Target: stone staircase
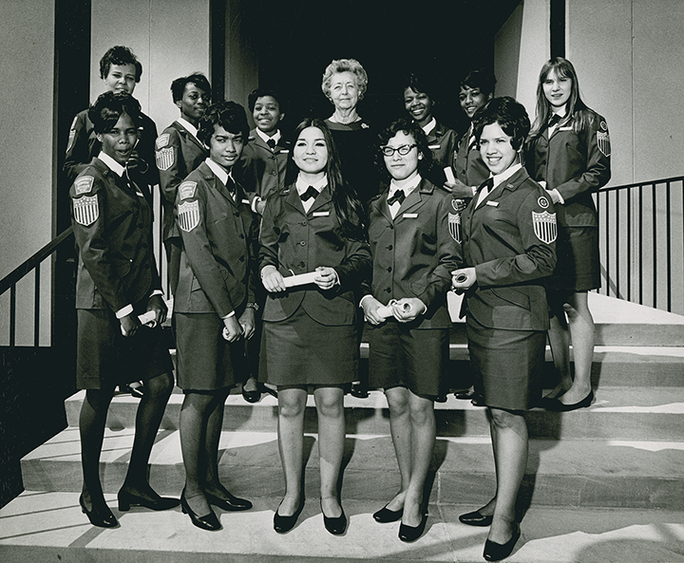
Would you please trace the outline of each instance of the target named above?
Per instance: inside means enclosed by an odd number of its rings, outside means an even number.
[[[178,509],[159,514],[137,508],[125,514],[114,510],[121,523],[118,529],[104,530],[90,526],[78,506],[81,477],[77,420],[83,393],[72,396],[65,405],[69,427],[21,460],[25,492],[0,511],[0,561],[119,561],[346,561],[369,560],[416,561],[480,561],[486,530],[463,526],[457,522],[458,513],[478,507],[492,496],[495,478],[485,410],[450,396],[446,403],[436,405],[438,436],[430,477],[430,515],[426,534],[413,545],[402,544],[396,537],[398,524],[377,525],[370,516],[397,491],[399,479],[389,432],[388,413],[383,393],[373,392],[365,401],[346,396],[347,436],[343,471],[342,500],[351,523],[345,536],[333,537],[324,531],[318,503],[318,466],[315,409],[311,400],[305,419],[306,507],[295,529],[283,537],[271,530],[272,517],[284,489],[276,437],[276,400],[266,395],[256,406],[245,403],[239,394],[231,395],[226,404],[220,463],[222,481],[234,493],[254,501],[255,509],[244,513],[219,513],[224,529],[213,534],[196,529]],[[518,504],[526,514],[522,524],[523,539],[509,561],[684,561],[684,318],[592,294],[590,304],[598,326],[593,379],[598,398],[590,408],[568,413],[552,413],[537,409],[529,413],[530,459]],[[132,441],[136,399],[121,394],[112,403],[102,457],[102,483],[111,508],[116,509],[115,495],[123,480]],[[177,423],[183,394],[173,393],[151,458],[150,481],[159,493],[178,497],[184,480]],[[454,326],[451,354],[454,370],[467,370],[467,353],[462,325]]]

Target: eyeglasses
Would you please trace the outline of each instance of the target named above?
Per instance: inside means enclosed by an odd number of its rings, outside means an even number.
[[[402,156],[408,155],[411,150],[417,146],[417,144],[412,144],[410,145],[403,145],[397,148],[389,146],[382,146],[380,149],[383,155],[387,157],[391,157],[397,152]]]

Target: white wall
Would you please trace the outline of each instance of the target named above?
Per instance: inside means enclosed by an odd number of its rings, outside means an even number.
[[[52,239],[53,130],[54,36],[54,3],[50,0],[32,3],[29,10],[24,0],[1,0],[0,5],[0,73],[4,86],[0,91],[0,123],[3,131],[0,137],[0,152],[2,159],[0,172],[0,278],[6,275]],[[17,344],[30,344],[33,338],[33,274],[18,286],[18,310],[31,313],[17,326]],[[48,317],[50,309],[50,261],[41,271],[41,309],[45,314],[41,325],[42,343],[48,339]],[[9,297],[7,293],[0,301],[0,345],[6,344],[9,330]]]

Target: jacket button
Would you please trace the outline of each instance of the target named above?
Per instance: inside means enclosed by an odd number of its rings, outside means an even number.
[[[388,267],[387,270],[388,272],[392,272],[392,267]]]
[[[386,290],[384,290],[388,293],[391,293],[391,288],[386,288]]]
[[[300,262],[299,267],[301,268],[305,268],[306,264],[304,262]]]
[[[235,216],[238,217],[240,217],[240,213],[239,212],[235,212]]]
[[[306,246],[306,241],[300,241],[299,245],[300,244],[302,246]]]
[[[245,255],[241,256],[239,260],[240,262],[244,262],[245,260],[245,256],[243,256]]]
[[[240,239],[244,239],[245,238],[244,234],[240,234],[239,237]]]
[[[307,225],[307,221],[302,221],[301,224],[302,226],[306,226]]]
[[[393,245],[390,245],[386,248],[391,251],[392,249],[393,251]]]

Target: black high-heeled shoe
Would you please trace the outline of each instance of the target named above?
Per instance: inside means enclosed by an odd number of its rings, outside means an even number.
[[[512,552],[521,534],[519,525],[516,522],[513,534],[510,540],[504,544],[500,544],[496,542],[487,539],[484,548],[483,557],[488,561],[499,561],[508,557]]]
[[[388,523],[395,522],[401,519],[403,515],[403,507],[400,509],[395,511],[388,509],[387,505],[381,509],[373,514],[373,518],[376,522],[381,523]]]
[[[344,534],[348,522],[344,511],[341,506],[341,515],[338,517],[327,517],[324,513],[321,500],[321,511],[323,515],[325,529],[330,533],[334,535],[340,535]]]
[[[93,526],[105,528],[112,528],[118,526],[118,521],[109,508],[105,504],[106,511],[99,511],[91,501],[91,510],[86,507],[83,495],[82,493],[79,498],[79,503],[83,512],[88,518],[90,522]]]
[[[180,503],[179,499],[159,496],[155,491],[150,488],[151,494],[135,494],[122,488],[117,494],[119,511],[128,511],[131,506],[141,506],[156,511],[168,510],[177,507]]]
[[[479,510],[459,515],[459,521],[464,524],[472,526],[487,527],[491,525],[493,519],[493,515],[483,515]]]
[[[224,488],[222,492],[225,498],[222,498],[205,491],[205,496],[209,503],[222,509],[228,511],[241,511],[251,509],[253,505],[249,500],[236,497]]]
[[[303,498],[300,498],[299,505],[295,513],[289,516],[282,516],[278,513],[278,509],[275,511],[273,525],[275,531],[282,534],[290,531],[295,525],[299,516],[303,510],[304,504]]]
[[[205,530],[212,531],[220,530],[222,526],[216,515],[211,508],[209,514],[202,516],[197,515],[189,506],[185,497],[185,490],[184,488],[180,498],[181,509],[184,514],[188,514],[193,524],[197,527]]]
[[[427,510],[422,513],[421,521],[418,526],[414,527],[401,523],[399,529],[398,536],[400,540],[404,542],[409,543],[416,541],[424,532],[427,520]]]

